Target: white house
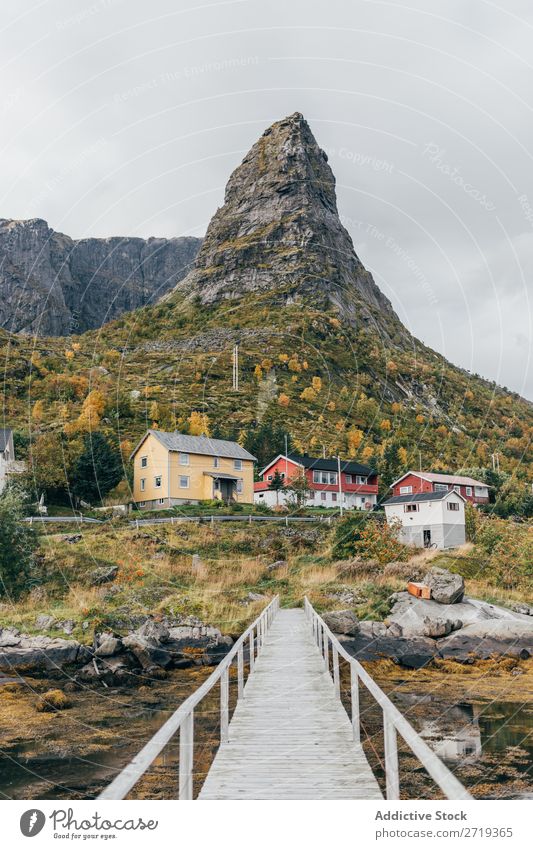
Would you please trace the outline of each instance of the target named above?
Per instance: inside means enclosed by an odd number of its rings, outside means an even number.
[[[2,492],[6,484],[9,473],[15,470],[15,459],[12,430],[0,428],[0,492]]]
[[[394,496],[383,503],[388,524],[392,524],[395,520],[401,523],[400,539],[405,543],[422,547],[435,547],[439,549],[453,548],[464,544],[466,540],[465,523],[465,498],[458,492],[452,490],[409,494]]]

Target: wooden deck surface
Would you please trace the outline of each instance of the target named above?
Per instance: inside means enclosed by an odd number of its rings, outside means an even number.
[[[334,688],[319,652],[313,642],[309,625],[301,609],[278,611],[245,689],[244,698],[238,702],[229,727],[229,742],[220,747],[199,795],[200,799],[250,800],[273,799],[381,799],[382,795],[361,747],[353,743],[351,723],[342,705],[335,697]]]

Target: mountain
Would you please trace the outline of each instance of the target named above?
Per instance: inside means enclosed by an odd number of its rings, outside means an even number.
[[[314,304],[320,308],[328,305],[337,306],[340,315],[354,327],[370,325],[388,334],[387,320],[392,320],[403,338],[408,336],[388,301],[356,255],[352,239],[340,220],[337,207],[334,176],[324,151],[320,149],[304,117],[298,112],[267,129],[231,176],[226,187],[224,204],[212,218],[192,271],[176,288],[177,292],[199,297],[206,304],[226,299],[233,299],[246,293],[275,292],[277,306],[298,303]]]
[[[157,302],[126,313],[97,329],[66,340],[49,337],[35,340],[0,332],[4,380],[3,417],[7,425],[17,422],[18,429],[35,435],[64,432],[70,451],[78,451],[79,437],[89,420],[129,448],[149,426],[193,432],[208,423],[211,435],[239,439],[262,460],[283,448],[284,434],[289,434],[295,451],[352,457],[378,467],[387,478],[411,467],[444,470],[491,468],[496,452],[501,470],[526,483],[533,480],[533,406],[516,394],[457,367],[410,335],[359,259],[337,212],[334,176],[305,119],[297,113],[269,127],[229,178],[223,206],[215,213],[192,268]],[[232,386],[232,351],[239,344],[239,386]],[[165,281],[175,269],[166,268]]]
[[[41,219],[21,221],[0,219],[0,326],[11,331],[41,335],[67,335],[95,328],[127,311],[136,309],[159,298],[187,273],[202,241],[195,238],[158,239],[120,238],[74,240],[53,230]]]

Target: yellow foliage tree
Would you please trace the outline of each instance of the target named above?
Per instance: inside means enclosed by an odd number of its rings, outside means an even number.
[[[257,364],[254,370],[254,374],[255,378],[259,381],[262,379],[263,375],[263,371],[261,365]]]
[[[391,429],[391,423],[389,419],[383,419],[380,424],[380,426],[381,430],[390,431]]]
[[[285,408],[289,406],[290,400],[288,396],[284,393],[280,393],[278,397],[278,403],[280,406],[285,407]]]
[[[40,424],[43,420],[44,414],[44,404],[42,400],[37,400],[33,406],[32,413],[32,419],[36,424]]]
[[[423,415],[419,414],[416,417],[416,422],[420,424],[423,424],[425,421],[425,419]]]
[[[310,402],[316,399],[316,393],[312,386],[309,386],[304,389],[300,395],[300,398],[305,401]]]
[[[347,433],[348,453],[349,451],[350,456],[355,456],[356,453],[364,437],[364,433],[360,430],[355,428],[351,428]]]
[[[154,399],[150,406],[149,413],[149,417],[152,422],[153,426],[157,425],[160,419],[161,415],[159,405]]]
[[[313,376],[312,379],[312,387],[316,393],[320,392],[322,388],[322,381],[320,377],[318,376]]]
[[[397,402],[393,402],[391,406],[391,409],[394,415],[398,414],[402,410],[402,405],[401,404]]]
[[[197,411],[193,411],[187,420],[189,433],[191,435],[202,435],[209,436],[209,420],[207,414]]]

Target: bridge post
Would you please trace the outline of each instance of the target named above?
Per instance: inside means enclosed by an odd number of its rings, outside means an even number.
[[[221,729],[220,733],[221,743],[229,743],[229,670],[227,667],[221,675],[220,704],[220,710],[221,714],[220,719],[220,723]]]
[[[332,647],[333,669],[333,677],[335,692],[336,697],[340,699],[340,686],[339,663],[339,657],[337,648],[334,646]]]
[[[255,660],[254,653],[254,629],[252,628],[250,633],[249,640],[249,658],[250,674],[254,669]]]
[[[359,698],[359,678],[354,664],[350,664],[351,686],[351,713],[353,737],[354,742],[358,744],[360,743],[360,721]]]
[[[244,694],[244,667],[243,646],[241,645],[238,651],[237,661],[238,669],[238,699],[242,698]]]
[[[323,640],[324,658],[324,662],[326,670],[329,675],[329,639],[324,625],[323,630]]]
[[[192,709],[182,722],[180,728],[179,757],[179,800],[193,800],[193,763],[194,741],[194,713]]]
[[[386,795],[388,800],[398,800],[400,797],[399,784],[399,773],[396,728],[383,711],[384,745],[386,780]]]

